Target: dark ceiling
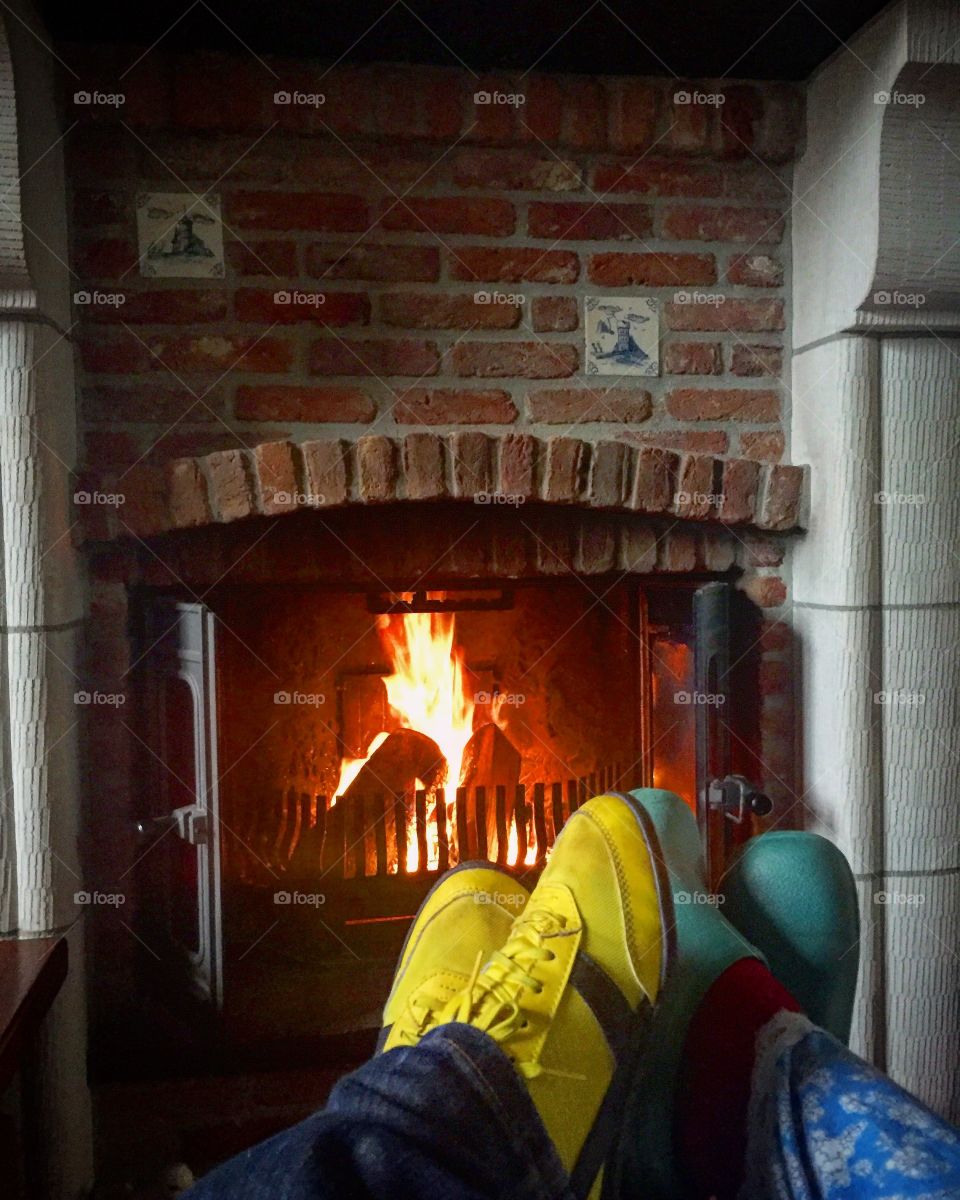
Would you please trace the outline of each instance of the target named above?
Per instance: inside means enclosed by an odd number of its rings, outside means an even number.
[[[116,5],[85,4],[72,0],[41,0],[41,8],[49,30],[58,41],[239,49],[245,45],[256,52],[361,62],[386,61],[465,65],[475,71],[502,69],[611,74],[802,79],[885,5],[871,0],[670,0],[658,5],[627,0],[339,0],[181,0],[180,4],[139,2]]]

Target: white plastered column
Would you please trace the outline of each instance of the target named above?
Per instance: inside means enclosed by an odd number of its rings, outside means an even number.
[[[814,76],[809,85],[806,148],[795,175],[792,454],[813,464],[809,532],[793,557],[793,585],[801,661],[805,795],[819,826],[845,850],[857,875],[863,923],[861,979],[854,1028],[854,1047],[952,1120],[960,1120],[960,691],[960,147],[960,8],[933,0],[906,0],[882,13]],[[877,93],[897,94],[895,103],[877,103]]]
[[[69,975],[44,1024],[31,1086],[42,1163],[34,1164],[43,1193],[53,1200],[79,1200],[92,1183],[91,1111],[86,1078],[86,1009],[83,936],[73,893],[83,888],[78,849],[79,796],[75,665],[84,609],[84,592],[69,534],[74,519],[71,478],[77,456],[73,352],[69,337],[72,292],[67,247],[61,130],[54,109],[54,60],[36,15],[24,4],[0,22],[0,525],[2,541],[3,802],[0,808],[0,934],[19,938],[66,935],[69,946]]]

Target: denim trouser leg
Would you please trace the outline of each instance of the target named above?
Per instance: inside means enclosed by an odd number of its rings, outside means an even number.
[[[422,1200],[572,1200],[568,1179],[526,1089],[509,1060],[489,1037],[466,1024],[449,1024],[432,1031],[414,1048],[399,1048],[374,1058],[336,1085],[324,1110],[217,1168],[188,1191],[189,1200]]]

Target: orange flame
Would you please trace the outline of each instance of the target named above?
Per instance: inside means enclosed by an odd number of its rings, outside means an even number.
[[[447,767],[446,785],[441,789],[449,844],[454,845],[455,831],[452,819],[464,752],[473,731],[474,703],[466,688],[466,665],[462,649],[454,643],[454,614],[422,613],[380,616],[377,626],[381,639],[394,670],[384,678],[388,702],[399,725],[431,737],[439,748]],[[389,733],[381,732],[372,741],[363,759],[342,759],[337,794],[342,795]],[[437,830],[436,795],[431,795],[427,818],[428,841],[426,866],[436,868],[440,857]],[[406,870],[415,871],[421,866],[415,836],[415,821],[412,813],[408,818]]]
[[[473,732],[475,704],[467,689],[467,670],[464,652],[455,641],[455,615],[431,612],[380,616],[377,629],[394,671],[383,679],[390,708],[399,725],[430,737],[438,746],[448,770],[444,786],[428,794],[426,864],[420,864],[414,812],[407,813],[405,870],[412,873],[424,866],[435,870],[439,862],[438,820],[445,820],[449,847],[456,853],[455,799],[460,779],[464,752]],[[364,757],[342,759],[336,795],[342,795],[390,733],[382,731],[373,738]],[[515,866],[519,859],[519,842],[515,815],[509,824],[507,862]],[[534,865],[538,850],[535,831],[531,828],[523,863]],[[492,720],[503,729],[502,702],[498,696],[492,705]],[[437,812],[438,798],[442,796],[442,810]],[[420,779],[415,780],[416,788],[424,787]]]

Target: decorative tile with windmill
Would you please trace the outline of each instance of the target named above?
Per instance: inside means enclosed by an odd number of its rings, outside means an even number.
[[[585,299],[584,323],[585,335],[585,370],[587,375],[626,376],[659,376],[659,307],[656,298],[630,296],[624,297],[592,296]]]
[[[141,275],[154,277],[224,278],[223,235],[219,195],[201,197],[188,193],[145,193],[138,196],[137,209],[138,246]]]

